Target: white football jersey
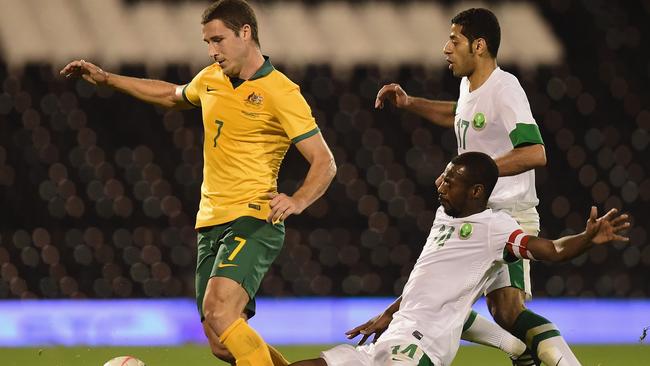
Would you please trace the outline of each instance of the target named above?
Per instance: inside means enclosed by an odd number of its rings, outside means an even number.
[[[389,327],[381,337],[385,340],[394,338],[411,339],[419,344],[436,366],[450,365],[458,349],[463,325],[466,317],[475,301],[479,298],[491,281],[492,274],[505,259],[512,260],[529,254],[524,247],[528,241],[515,220],[505,212],[488,210],[463,218],[454,218],[445,214],[441,206],[437,212],[430,234],[404,288],[399,311],[395,313]]]
[[[525,93],[515,76],[497,67],[479,89],[469,92],[469,82],[466,77],[462,78],[460,85],[460,93],[456,108],[455,127],[459,155],[469,151],[483,152],[494,158],[498,157],[522,144],[543,144],[539,129],[531,113],[530,106]],[[488,206],[495,209],[525,210],[537,206],[539,201],[536,194],[534,169],[515,176],[499,177],[497,184],[489,199]]]

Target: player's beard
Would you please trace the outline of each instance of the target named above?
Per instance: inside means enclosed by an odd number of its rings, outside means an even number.
[[[459,211],[450,206],[446,207],[443,206],[445,214],[446,214],[451,217],[458,217],[459,215]]]
[[[449,201],[441,197],[438,198],[439,202],[443,207],[444,212],[449,216],[453,217],[457,217],[459,215],[460,211],[456,209],[451,205]]]
[[[464,77],[468,77],[473,73],[473,69],[466,65],[463,67],[456,63],[453,64],[452,72],[455,77],[460,78]]]

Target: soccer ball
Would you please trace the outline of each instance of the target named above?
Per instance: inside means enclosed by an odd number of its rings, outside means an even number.
[[[146,366],[144,362],[138,359],[131,356],[121,356],[112,359],[106,362],[103,366]]]

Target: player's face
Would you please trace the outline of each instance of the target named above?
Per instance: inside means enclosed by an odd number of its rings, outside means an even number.
[[[223,21],[216,19],[206,23],[203,27],[203,34],[204,40],[208,46],[209,56],[220,65],[225,74],[231,77],[238,77],[240,73],[246,57],[247,51],[246,43],[243,38],[238,35],[231,29],[226,26]]]
[[[462,77],[471,75],[474,71],[476,63],[475,58],[476,54],[471,52],[471,46],[467,37],[466,37],[461,33],[462,25],[452,24],[449,39],[444,46],[443,51],[446,59],[449,64],[449,68],[455,77]]]
[[[453,217],[459,217],[464,211],[469,193],[468,194],[469,189],[464,177],[465,167],[461,165],[456,165],[449,163],[444,172],[442,182],[438,189],[438,198],[440,203],[443,207],[446,214]]]

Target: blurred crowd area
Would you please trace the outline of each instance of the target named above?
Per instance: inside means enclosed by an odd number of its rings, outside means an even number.
[[[121,94],[80,81],[60,78],[51,64],[29,64],[16,69],[0,65],[0,298],[104,298],[193,296],[196,247],[194,224],[202,175],[202,128],[200,111],[167,111],[147,106]],[[553,1],[539,7],[565,46],[565,64],[524,69],[504,64],[499,66],[517,75],[527,94],[546,145],[548,165],[536,171],[542,236],[552,238],[582,230],[592,203],[602,211],[615,207],[631,213],[635,226],[629,231],[630,243],[599,247],[563,265],[534,264],[532,272],[534,296],[648,297],[650,261],[648,202],[650,198],[650,165],[648,152],[650,121],[650,63],[642,47],[649,39],[650,31],[639,24],[650,14],[648,1],[624,8],[599,2]],[[412,65],[387,68],[367,63],[343,71],[326,64],[287,67],[275,65],[300,86],[337,161],[338,173],[327,193],[301,215],[288,219],[285,246],[260,288],[261,296],[398,296],[428,234],[437,205],[434,181],[457,150],[453,131],[438,128],[415,116],[390,107],[378,111],[373,108],[376,92],[385,82],[398,82],[412,95],[451,100],[458,96],[458,82],[447,69]],[[153,74],[142,65],[129,64],[113,71],[133,76],[162,78],[182,85],[193,77],[190,65],[171,64]],[[281,170],[278,191],[291,194],[307,171],[307,162],[292,147]]]

